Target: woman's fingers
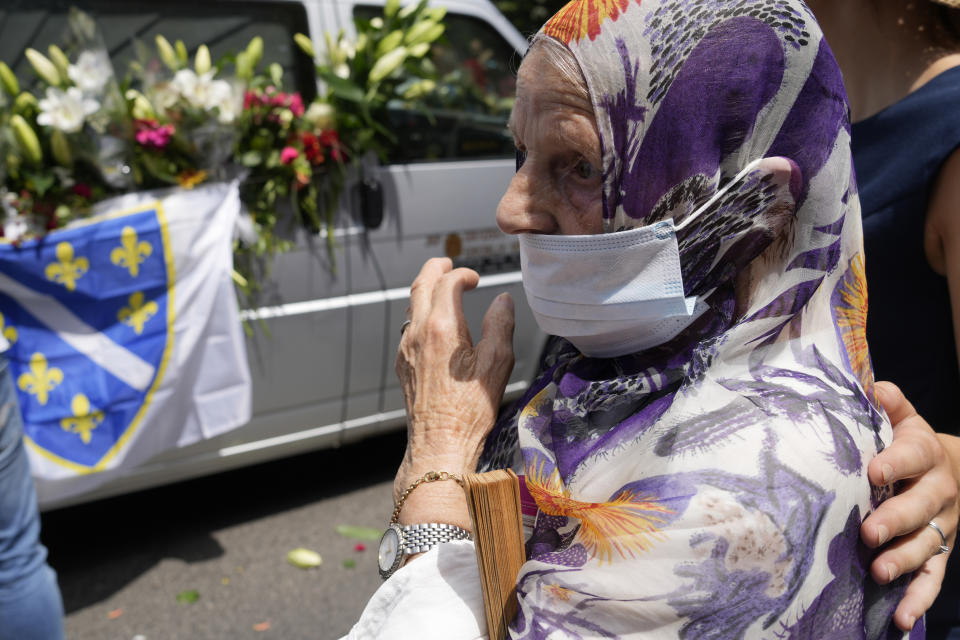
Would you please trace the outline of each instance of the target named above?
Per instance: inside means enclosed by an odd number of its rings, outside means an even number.
[[[893,425],[894,439],[890,446],[876,456],[869,466],[868,471],[870,482],[877,486],[882,486],[901,480],[918,476],[932,469],[938,463],[938,456],[943,456],[943,449],[932,429],[916,412],[911,404],[896,386],[888,382],[877,382],[876,387],[878,396]]]
[[[928,523],[933,520],[944,532],[949,547],[955,540],[959,506],[957,502],[958,489],[951,459],[935,433],[894,384],[879,381],[876,386],[878,396],[893,425],[894,441],[869,464],[868,473],[871,484],[885,486],[895,482],[902,482],[897,495],[883,502],[863,523],[860,536],[869,547],[884,546],[871,563],[871,574],[878,583],[885,584],[898,577],[913,572],[914,576],[893,617],[899,628],[908,631],[932,603],[938,594],[944,575],[948,554],[939,554],[943,539]]]
[[[897,538],[883,549],[874,559],[871,565],[871,574],[878,583],[885,584],[903,575],[917,570],[925,566],[931,560],[940,555],[939,551],[942,540],[939,534],[935,530],[925,524],[908,534]],[[934,521],[943,519],[936,517]]]
[[[888,415],[893,425],[895,425],[907,418],[916,414],[915,409],[895,384],[887,381],[879,381],[875,383],[875,388],[880,401]]]
[[[438,282],[453,269],[452,261],[447,258],[432,258],[424,264],[411,286],[410,293],[410,313],[408,317],[414,324],[420,325],[429,313],[431,309],[434,290]]]
[[[860,534],[867,546],[875,548],[899,536],[903,536],[926,526],[928,522],[938,517],[948,521],[951,513],[956,514],[954,502],[950,499],[953,477],[934,470],[905,487],[902,492],[888,500],[884,500],[863,524]],[[943,530],[946,535],[952,535],[956,526],[944,523]],[[920,564],[914,564],[911,569],[916,568]]]
[[[915,531],[937,516],[950,520],[950,514],[956,514],[957,487],[950,459],[933,430],[916,412],[900,391],[893,384],[881,382],[877,384],[878,395],[893,423],[894,438],[891,444],[871,461],[868,472],[871,483],[879,487],[910,478],[914,479],[899,489],[899,495],[885,501],[866,519],[861,530],[862,540],[871,547],[877,547],[895,537]],[[955,516],[951,525],[945,521],[947,535],[952,535],[955,525]]]
[[[947,555],[939,555],[929,559],[915,574],[908,587],[894,614],[894,621],[900,629],[906,631],[912,629],[915,623],[932,605],[938,594],[944,577],[947,561]]]
[[[439,331],[444,335],[451,332],[459,338],[470,341],[470,336],[463,310],[462,298],[464,291],[474,289],[479,281],[479,275],[471,269],[459,268],[444,274],[435,285],[431,301],[430,324],[433,331]]]
[[[476,346],[477,358],[482,367],[494,370],[500,370],[506,380],[512,370],[514,362],[513,342],[514,322],[514,306],[512,298],[508,293],[502,293],[492,302],[483,319],[481,339]]]
[[[914,415],[894,427],[894,441],[872,460],[868,469],[869,480],[876,486],[884,486],[899,481],[921,476],[928,472],[944,459],[943,448],[935,434],[919,416]]]

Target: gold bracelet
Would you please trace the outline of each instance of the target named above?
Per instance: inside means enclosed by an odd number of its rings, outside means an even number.
[[[397,522],[400,512],[405,501],[411,492],[423,483],[427,483],[453,479],[463,488],[464,482],[461,476],[444,471],[427,471],[424,475],[413,482],[401,495],[395,506],[390,523],[393,524]]]

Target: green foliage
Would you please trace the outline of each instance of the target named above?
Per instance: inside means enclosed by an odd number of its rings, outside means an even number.
[[[335,37],[326,36],[326,46],[316,67],[317,74],[326,86],[325,100],[335,109],[337,121],[337,129],[353,157],[358,158],[372,151],[384,162],[398,141],[385,124],[389,122],[389,106],[419,107],[412,102],[422,95],[423,91],[411,90],[413,86],[424,87],[423,82],[435,80],[435,69],[428,57],[430,45],[444,34],[445,9],[427,7],[428,0],[421,0],[399,9],[396,2],[386,4],[382,17],[356,21],[357,37],[355,42],[348,40],[342,31]],[[294,39],[308,56],[318,53],[314,43],[300,33]]]

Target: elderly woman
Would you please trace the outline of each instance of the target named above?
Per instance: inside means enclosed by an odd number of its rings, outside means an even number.
[[[890,424],[879,407],[864,338],[865,296],[858,199],[851,166],[846,100],[838,69],[811,14],[799,0],[577,0],[549,20],[521,66],[511,127],[518,147],[518,171],[497,212],[500,228],[520,236],[525,291],[539,324],[555,338],[526,397],[491,430],[511,365],[512,301],[498,297],[484,318],[483,337],[474,348],[460,310],[460,296],[478,277],[438,259],[427,263],[412,288],[410,315],[397,363],[408,401],[409,445],[395,484],[400,524],[442,523],[432,542],[463,537],[470,524],[462,491],[447,475],[507,465],[521,472],[539,510],[516,586],[521,610],[510,629],[513,638],[651,637],[897,638],[893,617],[905,578],[878,587],[869,578],[869,553],[859,539],[860,522],[886,495],[867,480],[867,463],[891,440]],[[381,563],[387,581],[369,604],[351,637],[479,638],[485,633],[472,544],[461,541],[441,545],[397,572],[398,563]]]

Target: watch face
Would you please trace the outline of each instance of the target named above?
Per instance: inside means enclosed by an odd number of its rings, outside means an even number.
[[[391,569],[399,552],[399,537],[396,531],[391,527],[386,530],[380,541],[378,561],[380,569],[385,572]]]

